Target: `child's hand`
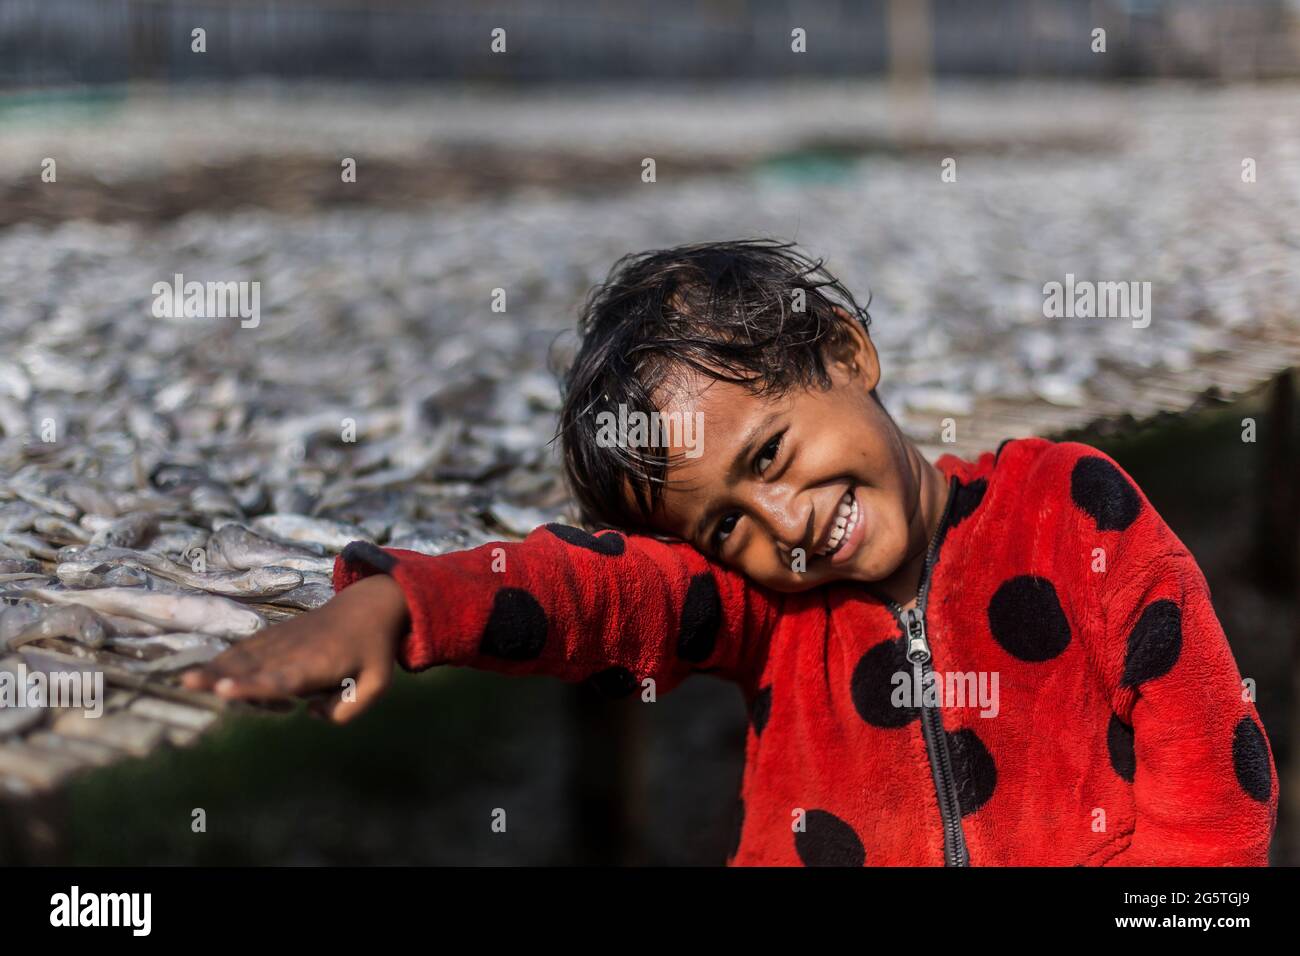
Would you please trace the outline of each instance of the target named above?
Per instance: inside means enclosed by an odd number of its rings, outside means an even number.
[[[355,582],[322,607],[269,628],[231,648],[202,667],[183,674],[182,684],[189,689],[210,690],[223,698],[281,699],[321,691],[334,692],[312,703],[313,711],[341,724],[363,712],[391,684],[398,642],[408,627],[406,601],[398,585],[387,575],[377,574]],[[355,687],[344,688],[343,680],[355,677]]]

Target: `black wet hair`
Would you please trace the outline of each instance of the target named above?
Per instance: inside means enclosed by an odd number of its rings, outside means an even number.
[[[658,410],[652,399],[684,369],[692,369],[712,379],[739,384],[758,397],[778,397],[795,388],[830,388],[827,359],[846,341],[844,318],[833,310],[838,306],[868,329],[871,317],[835,277],[788,242],[760,238],[692,244],[625,255],[614,264],[605,281],[589,291],[577,323],[580,340],[575,357],[563,379],[563,400],[557,431],[567,485],[578,506],[578,519],[589,528],[615,528],[631,532],[655,532],[650,519],[662,495],[669,462],[666,448],[640,448],[599,440],[601,412],[619,413],[619,407],[648,414]],[[803,290],[803,309],[795,310],[797,290]]]

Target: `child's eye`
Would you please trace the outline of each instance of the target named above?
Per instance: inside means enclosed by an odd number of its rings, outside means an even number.
[[[733,530],[740,517],[739,514],[730,514],[723,517],[716,526],[714,532],[714,547],[722,545]]]
[[[783,431],[776,436],[761,450],[759,455],[755,461],[755,466],[761,475],[774,461],[779,450],[784,435]]]

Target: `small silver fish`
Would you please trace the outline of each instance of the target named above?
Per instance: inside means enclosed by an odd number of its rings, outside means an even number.
[[[100,617],[114,636],[154,636],[165,632],[166,628],[160,625],[152,624],[142,620],[102,612],[98,612]]]
[[[332,573],[334,558],[314,555],[306,549],[269,540],[238,524],[227,524],[215,532],[208,541],[209,560],[214,566],[232,569],[247,569],[270,566],[322,573]]]
[[[0,533],[19,533],[31,530],[37,518],[46,513],[24,501],[16,501],[7,503],[0,507]]]
[[[56,603],[80,604],[102,613],[135,618],[170,629],[209,634],[230,639],[238,639],[249,636],[265,626],[265,619],[254,611],[226,598],[210,595],[184,594],[164,594],[138,588],[100,588],[92,590],[61,591],[52,589],[35,589],[25,593],[36,599]]]
[[[39,561],[23,558],[0,558],[0,574],[37,573],[42,573],[43,566]]]
[[[135,548],[147,540],[157,531],[159,524],[158,516],[153,513],[145,512],[125,516],[114,521],[107,527],[95,533],[89,542],[92,547],[104,547]]]
[[[244,600],[259,599],[276,595],[294,589],[303,583],[302,573],[293,570],[275,567],[256,568],[239,571],[216,569],[200,573],[156,553],[117,548],[86,549],[58,566],[59,579],[82,586],[90,586],[99,568],[106,564],[142,568],[172,583],[196,590]],[[146,575],[137,581],[123,584],[144,584],[156,590],[174,590],[174,587],[159,587]],[[105,576],[101,583],[112,586],[118,583]]]
[[[106,626],[90,608],[74,605],[65,605],[49,608],[36,620],[9,638],[5,644],[10,651],[30,641],[46,638],[68,638],[88,647],[97,648],[103,646],[106,636]]]
[[[64,497],[83,511],[83,523],[87,517],[94,516],[110,519],[118,513],[111,494],[107,492],[97,484],[86,480],[74,480],[63,483],[60,490]]]
[[[74,520],[78,518],[81,510],[75,505],[55,498],[31,488],[15,485],[12,486],[14,493],[26,501],[47,513]]]
[[[143,569],[136,566],[122,565],[111,568],[102,578],[101,586],[114,587],[153,587],[157,579]],[[171,588],[153,588],[157,590],[171,590]]]
[[[57,580],[44,573],[18,573],[14,574],[0,574],[0,583],[4,584],[4,591],[9,592],[18,592],[35,587],[45,587],[53,584]]]
[[[54,547],[35,535],[28,533],[0,533],[0,543],[11,549],[15,552],[50,561],[58,560],[58,548]]]
[[[0,739],[22,733],[41,724],[47,716],[47,709],[43,707],[23,706],[0,706]],[[11,657],[0,659],[0,671],[7,675],[7,683],[11,683],[15,695],[21,694],[25,703],[29,697],[29,690],[35,680],[35,675],[28,670],[26,686],[18,686],[18,676],[24,672],[19,667],[23,660],[16,655]]]
[[[49,541],[62,544],[83,544],[90,540],[91,536],[86,530],[79,525],[59,516],[53,515],[43,515],[35,519],[32,529]]]
[[[334,597],[335,592],[332,585],[319,583],[305,583],[298,587],[270,599],[267,603],[280,607],[293,608],[303,610],[313,610],[322,606]]]
[[[508,532],[520,536],[525,536],[539,526],[555,521],[557,516],[554,512],[541,509],[512,505],[505,502],[495,501],[488,507],[488,512],[497,523]]]
[[[155,636],[143,637],[109,637],[108,644],[116,653],[123,654],[144,652],[141,656],[126,657],[120,664],[126,669],[138,673],[170,673],[208,662],[232,646],[229,642],[209,635],[188,633],[164,633]],[[167,652],[157,656],[143,656],[161,648]]]
[[[373,539],[359,526],[340,521],[298,514],[271,514],[256,518],[252,523],[253,531],[285,542],[317,544],[337,553],[353,541]]]
[[[13,638],[40,620],[46,610],[45,606],[25,599],[16,604],[8,605],[0,605],[0,647],[6,647]]]

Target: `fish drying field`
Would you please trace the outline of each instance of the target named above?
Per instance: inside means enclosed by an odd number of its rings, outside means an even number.
[[[111,691],[103,718],[40,708],[0,708],[0,787],[15,795],[53,786],[73,771],[195,739],[224,705],[178,687],[174,675],[267,625],[325,602],[334,555],[352,539],[436,553],[521,534],[566,512],[551,440],[559,395],[552,370],[571,351],[574,314],[587,291],[627,251],[755,234],[796,240],[871,307],[887,406],[929,453],[974,454],[1008,437],[1189,408],[1202,394],[1237,395],[1299,361],[1300,132],[1293,88],[1063,89],[1057,99],[1012,87],[939,88],[930,128],[898,138],[878,86],[814,85],[780,97],[744,91],[519,95],[238,90],[163,97],[143,91],[100,113],[5,111],[0,186],[8,195],[60,188],[39,180],[42,158],[56,158],[60,180],[111,196],[175,180],[201,191],[206,163],[257,171],[281,156],[323,170],[293,210],[194,194],[190,214],[156,217],[124,206],[108,217],[5,221],[0,244],[0,668],[15,674],[81,668],[102,672]],[[369,183],[371,201],[348,203],[339,160],[356,157],[359,183],[371,168],[404,169],[407,183],[445,145],[519,163],[521,188],[407,195]],[[1044,284],[1074,281],[1150,284],[1146,316],[1045,318]],[[258,283],[256,319],[158,316],[156,286],[182,281]],[[579,180],[594,156],[603,164],[600,190]],[[656,158],[657,182],[641,181],[643,158]]]

